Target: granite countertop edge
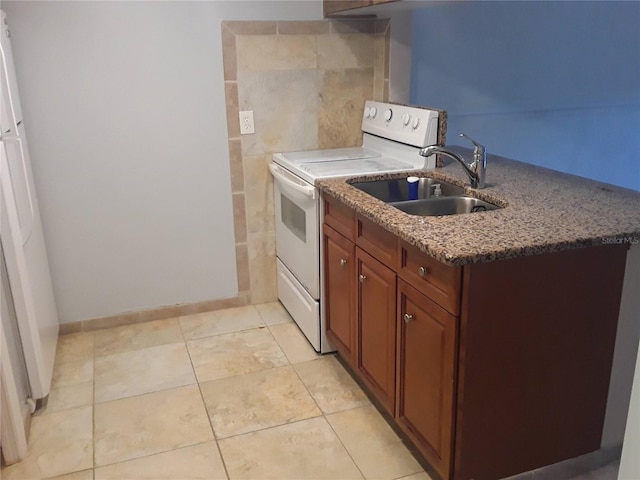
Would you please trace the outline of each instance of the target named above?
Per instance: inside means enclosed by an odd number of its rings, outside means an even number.
[[[354,176],[346,178],[316,180],[316,185],[323,194],[333,196],[352,208],[359,214],[375,222],[413,246],[446,264],[456,266],[507,259],[602,245],[640,244],[640,192],[497,156],[488,156],[487,187],[479,190],[471,189],[461,167],[453,162],[437,169]],[[350,185],[354,182],[406,177],[410,175],[430,177],[465,187],[466,194],[496,204],[502,208],[492,211],[436,217],[420,217],[407,214]]]

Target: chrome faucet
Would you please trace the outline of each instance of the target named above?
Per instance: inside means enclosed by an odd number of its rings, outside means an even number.
[[[461,164],[469,178],[472,188],[485,188],[486,158],[486,151],[485,147],[479,144],[463,133],[460,133],[460,137],[466,138],[474,144],[473,158],[473,162],[468,164],[462,156],[448,149],[444,146],[437,145],[429,146],[422,148],[419,152],[420,155],[426,157],[436,153],[440,153],[449,157],[457,161]]]

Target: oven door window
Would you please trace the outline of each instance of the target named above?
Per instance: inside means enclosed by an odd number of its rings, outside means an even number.
[[[285,195],[281,193],[281,223],[285,226],[298,238],[303,242],[306,243],[307,239],[306,226],[306,216],[305,211],[293,202]]]

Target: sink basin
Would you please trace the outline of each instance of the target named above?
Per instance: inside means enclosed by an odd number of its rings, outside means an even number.
[[[408,200],[408,184],[405,178],[352,183],[352,186],[408,214],[420,216],[436,216],[462,214],[499,209],[500,207],[482,200],[467,196],[463,187],[452,184],[432,178],[422,177],[418,183],[418,200]],[[441,195],[437,197],[433,195],[436,185],[440,185]]]
[[[500,207],[476,198],[465,196],[450,196],[446,197],[433,197],[428,199],[424,199],[396,202],[389,202],[390,205],[412,215],[425,216],[436,216],[462,214],[493,210],[500,208]]]
[[[408,201],[408,184],[406,178],[353,183],[352,186],[387,203],[394,202]],[[422,199],[433,198],[433,194],[435,185],[439,184],[441,190],[442,196],[460,196],[464,195],[464,188],[459,186],[431,178],[422,177],[418,183],[418,199]]]

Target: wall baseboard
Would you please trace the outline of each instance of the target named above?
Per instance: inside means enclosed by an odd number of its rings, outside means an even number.
[[[157,320],[165,319],[223,309],[242,306],[250,304],[250,295],[246,292],[234,297],[206,301],[188,304],[178,304],[137,311],[121,313],[116,315],[60,324],[60,335],[66,335],[74,333],[91,331],[119,326],[129,325]]]

